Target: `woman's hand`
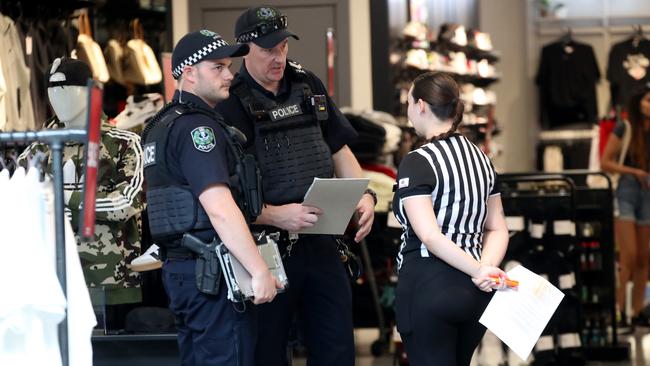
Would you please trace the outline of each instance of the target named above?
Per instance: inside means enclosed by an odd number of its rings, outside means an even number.
[[[650,173],[647,172],[641,169],[636,169],[634,173],[634,175],[637,180],[640,184],[643,189],[649,189],[650,187]]]
[[[507,276],[504,271],[503,271],[497,267],[489,266],[481,264],[478,271],[477,276],[472,278],[473,283],[482,291],[487,292],[492,292],[493,289],[505,289]],[[496,277],[500,278],[499,284],[493,279]]]

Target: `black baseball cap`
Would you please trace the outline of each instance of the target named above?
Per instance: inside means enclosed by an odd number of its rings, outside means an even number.
[[[180,39],[174,48],[172,54],[172,75],[177,80],[182,74],[184,67],[194,65],[204,60],[243,56],[248,53],[249,49],[247,44],[230,45],[217,33],[207,30],[202,30],[193,32],[187,34]]]
[[[248,9],[240,15],[236,22],[235,29],[235,38],[238,43],[245,43],[252,42],[263,48],[272,48],[280,42],[289,37],[299,39],[299,37],[287,29],[287,17],[281,13],[278,9],[270,6],[259,6]]]
[[[66,57],[62,57],[54,60],[49,66],[46,76],[46,81],[47,87],[66,86],[87,86],[88,80],[92,78],[92,73],[88,64],[79,60]]]

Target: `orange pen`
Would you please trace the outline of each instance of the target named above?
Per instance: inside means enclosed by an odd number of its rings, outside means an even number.
[[[511,288],[515,288],[518,287],[519,283],[519,281],[508,279],[506,279],[506,286]],[[490,277],[496,284],[500,284],[501,279],[499,278],[501,277],[494,276],[490,276]]]

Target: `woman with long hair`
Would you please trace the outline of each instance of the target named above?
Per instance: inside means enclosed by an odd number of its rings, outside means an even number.
[[[462,119],[463,107],[457,83],[449,75],[439,72],[429,72],[416,78],[408,94],[408,116],[418,134],[426,138],[429,142],[406,155],[399,165],[397,188],[393,202],[393,210],[403,229],[401,248],[398,256],[399,278],[396,293],[396,317],[398,330],[402,336],[411,365],[469,365],[474,351],[484,334],[486,329],[477,321],[490,300],[492,291],[505,283],[506,275],[498,266],[504,257],[508,242],[508,234],[497,181],[497,175],[488,157],[476,146],[456,131]]]
[[[619,281],[616,295],[618,311],[625,312],[627,282],[631,280],[633,284],[632,299],[632,324],[636,326],[650,326],[649,319],[642,313],[647,282],[650,256],[650,110],[650,82],[646,86],[631,96],[628,102],[628,118],[630,131],[626,131],[626,123],[619,123],[609,137],[602,156],[601,167],[604,171],[620,174],[615,196],[615,229],[619,252]],[[629,147],[623,152],[625,133],[630,133]],[[626,154],[622,164],[618,163],[621,152]]]

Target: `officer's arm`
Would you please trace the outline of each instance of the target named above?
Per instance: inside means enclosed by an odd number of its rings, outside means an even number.
[[[228,249],[243,265],[246,269],[253,277],[263,275],[267,272],[270,274],[268,267],[259,253],[255,245],[252,237],[245,220],[239,208],[235,202],[228,186],[224,184],[215,184],[210,186],[199,195],[199,199],[219,237],[224,243]]]
[[[332,155],[334,165],[335,175],[340,178],[360,178],[363,176],[361,167],[356,158],[353,154],[349,147],[346,145]],[[356,208],[358,216],[358,222],[359,228],[355,236],[355,241],[358,242],[368,235],[371,229],[374,219],[374,208],[375,204],[373,196],[367,193],[363,195]]]
[[[110,174],[110,186],[107,181],[98,182],[98,186],[102,186],[102,189],[98,190],[96,194],[96,219],[99,221],[126,221],[134,215],[140,213],[143,207],[142,196],[143,171],[142,167],[143,155],[138,136],[134,134],[124,134],[124,140],[127,144],[116,163],[116,171]],[[75,211],[79,210],[82,198],[82,191],[75,191],[71,196],[68,206],[71,210]]]

